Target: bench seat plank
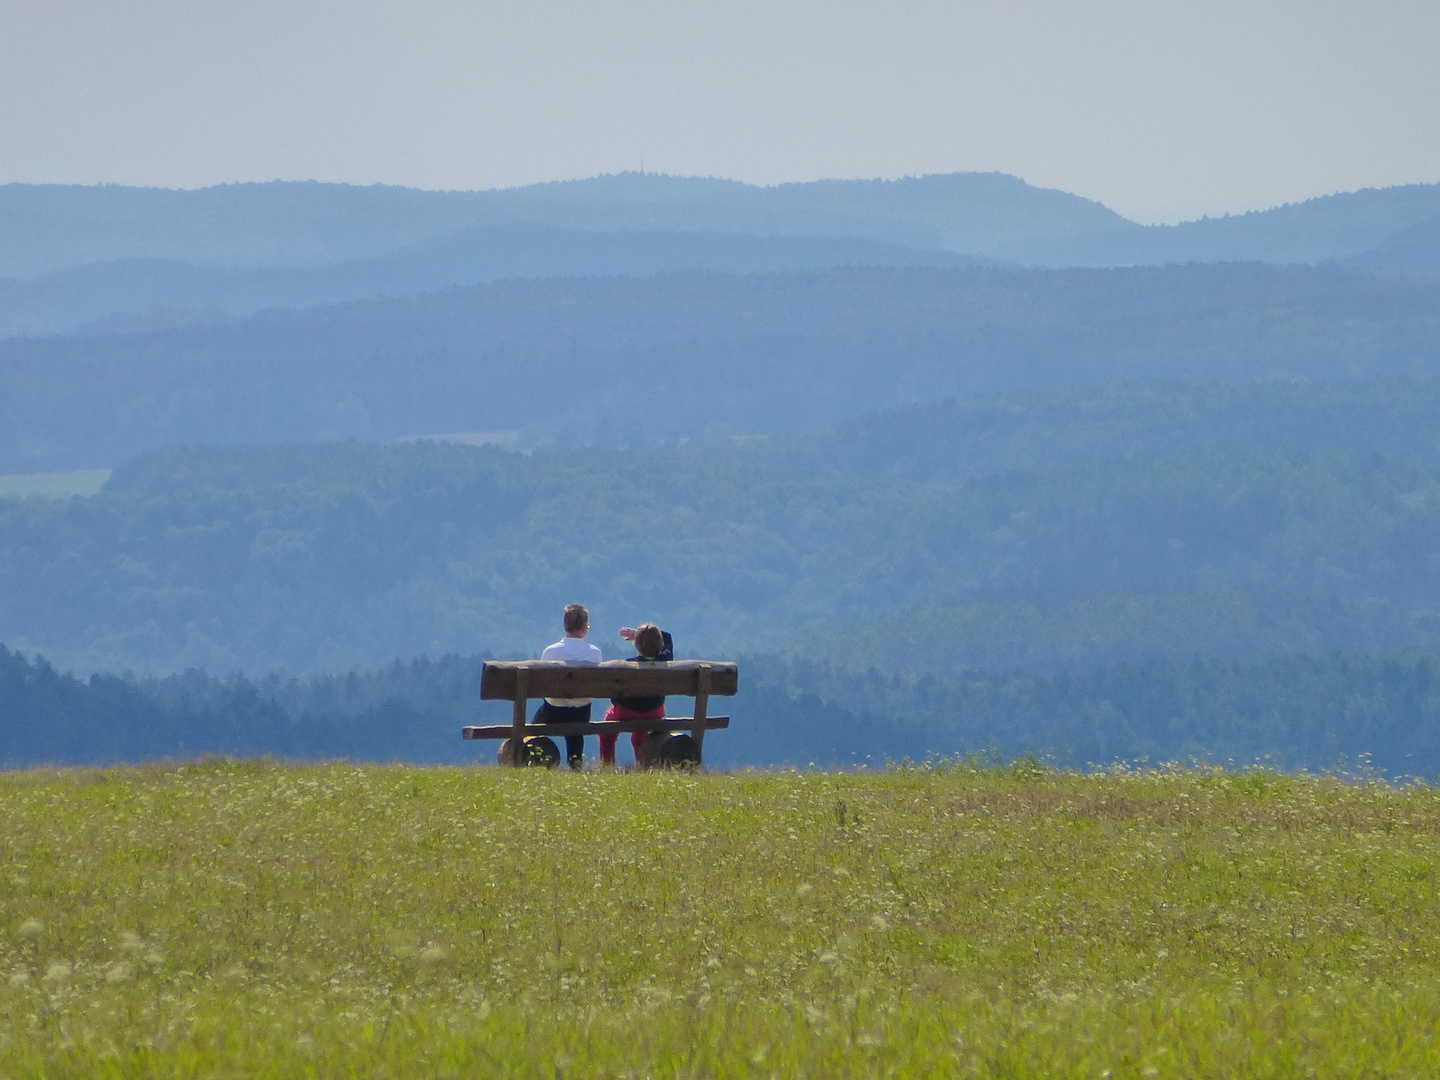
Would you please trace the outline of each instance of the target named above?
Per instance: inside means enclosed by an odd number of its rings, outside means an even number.
[[[570,664],[559,661],[485,661],[482,671],[481,696],[484,700],[515,700],[522,670],[524,674],[524,696],[530,699],[545,698],[610,698],[632,696],[695,696],[699,690],[701,668],[708,664],[711,672],[709,695],[733,696],[738,690],[738,667],[735,662],[686,660],[666,662],[605,661],[594,665]]]
[[[608,732],[623,733],[638,731],[669,731],[678,732],[693,731],[696,726],[692,717],[666,717],[661,719],[638,720],[596,721],[585,723],[569,723],[527,724],[523,730],[524,736],[572,736],[597,735]],[[462,728],[462,738],[469,740],[511,738],[514,728],[509,724],[501,725],[467,726]],[[709,716],[703,720],[703,730],[728,729],[730,717],[726,716]]]

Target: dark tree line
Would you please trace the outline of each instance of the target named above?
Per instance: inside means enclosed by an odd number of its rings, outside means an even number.
[[[1158,659],[1053,673],[967,672],[946,677],[886,674],[762,656],[741,658],[742,693],[724,703],[734,726],[707,741],[707,759],[714,766],[868,764],[941,756],[995,759],[1031,752],[1059,766],[1082,767],[1124,760],[1336,769],[1435,778],[1440,771],[1440,656],[1279,657],[1256,661]],[[480,657],[413,662],[369,673],[307,678],[218,679],[196,671],[155,681],[96,674],[85,681],[0,647],[0,766],[128,762],[209,754],[457,763],[494,761],[494,743],[463,743],[460,725],[499,720],[502,703],[482,709],[478,700]]]

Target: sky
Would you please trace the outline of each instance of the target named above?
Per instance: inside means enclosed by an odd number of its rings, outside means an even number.
[[[1342,190],[1440,180],[1440,0],[1106,0],[887,0],[879,2],[792,0],[166,0],[5,0],[0,7],[0,182],[121,183],[185,188],[243,180],[306,179],[476,190],[637,169],[762,183],[995,169],[1092,198],[1144,223],[1258,209]]]

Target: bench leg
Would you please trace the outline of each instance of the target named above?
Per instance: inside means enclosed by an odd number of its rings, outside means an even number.
[[[695,725],[692,734],[694,741],[698,765],[703,759],[704,723],[708,714],[708,698],[710,693],[712,678],[712,670],[709,664],[702,664],[698,675],[694,714]]]
[[[511,765],[518,767],[524,763],[524,731],[528,701],[528,684],[529,672],[523,668],[517,672],[511,735],[512,751]]]

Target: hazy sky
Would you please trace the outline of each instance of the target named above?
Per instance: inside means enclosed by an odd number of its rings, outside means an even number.
[[[586,2],[535,0],[5,0],[0,3],[0,181],[124,183],[191,187],[236,180],[281,178],[394,183],[436,188],[485,188],[639,168],[759,182],[996,169],[1098,199],[1126,214],[1149,222],[1257,208],[1355,187],[1440,181],[1440,0],[1114,0],[1026,0],[835,2],[772,0]]]

